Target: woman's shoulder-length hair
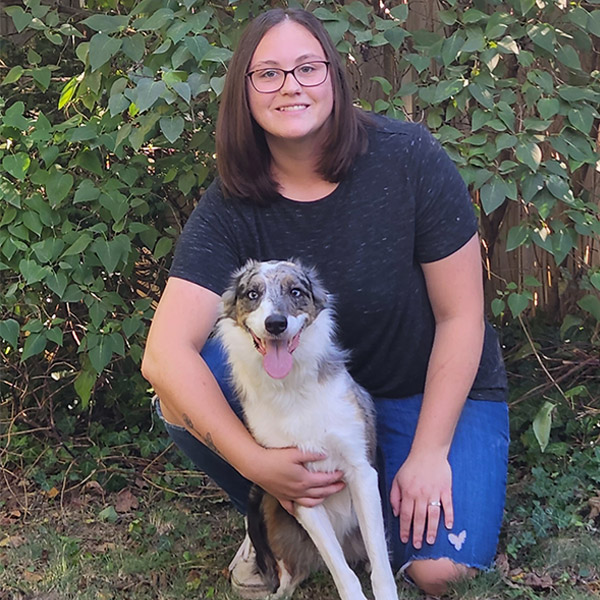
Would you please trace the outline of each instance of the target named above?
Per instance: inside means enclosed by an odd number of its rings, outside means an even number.
[[[255,121],[251,115],[248,101],[246,75],[256,48],[267,31],[284,20],[289,19],[303,26],[320,42],[329,65],[329,75],[333,86],[334,104],[329,135],[322,149],[318,170],[326,181],[339,182],[348,171],[357,155],[366,150],[367,136],[365,125],[368,121],[367,116],[353,105],[351,92],[342,60],[330,37],[319,20],[308,11],[297,9],[272,9],[253,19],[242,35],[230,63],[220,103],[216,132],[217,164],[223,190],[226,196],[246,199],[259,204],[267,204],[278,196],[278,185],[271,175],[271,158],[263,130]]]

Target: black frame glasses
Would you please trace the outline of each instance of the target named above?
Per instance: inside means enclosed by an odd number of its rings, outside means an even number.
[[[317,60],[315,61],[310,61],[296,66],[294,69],[288,70],[273,67],[256,69],[247,73],[246,74],[255,90],[260,93],[274,93],[279,91],[285,84],[287,77],[290,73],[301,87],[315,87],[324,83],[327,78],[330,62],[325,60]],[[325,65],[324,74],[322,80],[317,83],[306,84],[301,82],[296,74],[297,70],[308,65],[312,65],[314,64],[321,64]],[[262,90],[258,88],[253,76],[257,73],[266,71],[275,71],[283,74],[283,78],[279,87],[267,90]]]

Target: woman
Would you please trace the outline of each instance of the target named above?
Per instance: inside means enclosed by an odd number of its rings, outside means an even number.
[[[221,105],[217,130],[218,180],[211,185],[190,218],[178,243],[170,277],[152,323],[142,369],[160,399],[160,411],[175,442],[228,492],[234,504],[244,513],[249,481],[256,482],[292,511],[294,503],[312,507],[343,487],[342,473],[310,473],[303,464],[323,457],[292,448],[266,449],[257,445],[239,419],[239,407],[227,386],[222,354],[208,338],[215,323],[219,299],[232,271],[251,257],[260,260],[295,258],[316,266],[325,285],[335,295],[340,341],[351,352],[350,371],[375,398],[378,416],[379,470],[385,490],[382,495],[394,564],[427,594],[443,594],[449,582],[489,567],[494,557],[503,510],[508,436],[505,375],[498,344],[483,315],[482,280],[476,222],[468,193],[455,167],[431,135],[420,126],[367,115],[354,108],[339,55],[319,21],[305,11],[276,9],[259,16],[248,26],[231,61]],[[232,567],[232,583],[243,597],[260,597],[266,590],[253,572],[253,553],[246,539]]]

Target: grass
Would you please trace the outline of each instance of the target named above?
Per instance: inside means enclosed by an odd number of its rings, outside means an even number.
[[[167,436],[142,424],[125,428],[93,422],[86,437],[75,436],[75,416],[64,417],[55,422],[64,442],[54,447],[49,439],[24,430],[10,436],[1,428],[10,421],[0,415],[0,456],[0,600],[234,600],[228,585],[227,566],[243,538],[243,522],[220,492],[170,448]],[[572,347],[552,338],[545,343],[543,359],[548,369],[542,373],[536,361],[517,345],[507,356],[511,382],[511,448],[506,513],[495,570],[456,585],[448,594],[449,600],[600,600],[600,390],[598,386],[596,348]],[[338,600],[328,572],[316,573],[297,590],[293,600]],[[544,452],[531,425],[546,399],[556,405],[550,422],[546,421]],[[400,580],[399,600],[419,600],[424,596]],[[368,591],[368,576],[363,570],[358,574]],[[561,381],[560,394],[554,379]],[[589,367],[574,370],[579,363]]]
[[[233,600],[227,581],[227,565],[242,539],[242,520],[209,484],[198,494],[172,496],[154,488],[132,488],[124,503],[122,494],[105,494],[95,486],[62,498],[29,491],[28,506],[6,488],[0,493],[0,600],[176,600],[186,598]],[[498,569],[457,585],[448,597],[463,600],[517,599],[580,600],[600,597],[600,543],[593,533],[583,532],[579,535],[548,539],[532,551],[526,565],[508,564],[506,555],[501,554]],[[303,584],[295,596],[295,600],[332,599],[338,598],[328,573],[322,571]],[[416,600],[421,595],[404,583],[399,583],[400,600]],[[362,571],[360,575],[368,590],[368,576]]]

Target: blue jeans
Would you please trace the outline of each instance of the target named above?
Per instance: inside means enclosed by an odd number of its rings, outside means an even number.
[[[503,513],[506,484],[509,435],[507,404],[499,402],[467,399],[455,432],[449,456],[453,477],[454,526],[451,532],[446,529],[441,518],[436,541],[432,544],[424,543],[420,549],[414,548],[411,542],[405,544],[400,541],[398,518],[393,516],[389,500],[389,496],[394,476],[409,454],[422,402],[422,394],[406,398],[376,400],[378,448],[378,468],[384,514],[393,567],[399,569],[418,559],[450,558],[457,563],[485,570],[492,565],[496,551]],[[197,468],[212,478],[229,496],[234,506],[242,513],[246,514],[248,494],[252,483],[243,477],[230,465],[200,442],[183,427],[166,422],[156,402],[156,409],[174,443],[190,458]],[[242,419],[242,409],[229,380],[229,370],[222,347],[215,340],[209,340],[202,351],[202,355],[236,414]]]

